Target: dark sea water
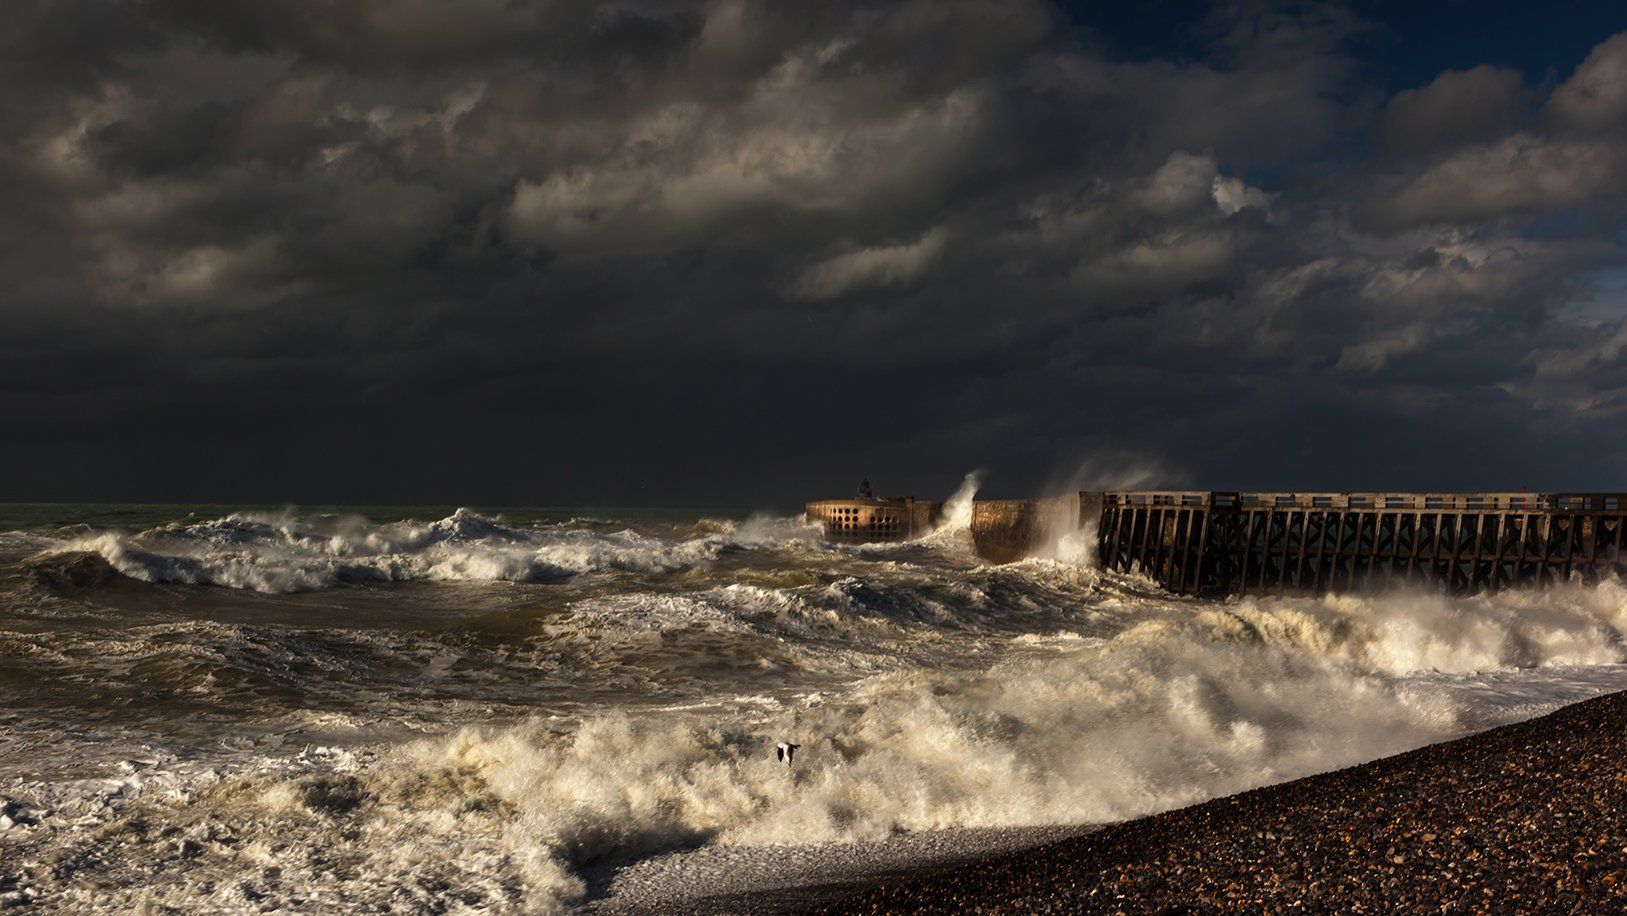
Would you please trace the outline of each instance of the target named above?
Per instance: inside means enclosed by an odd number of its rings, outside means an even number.
[[[1618,582],[1460,600],[1429,594],[1204,601],[1168,597],[1148,581],[1095,570],[1085,536],[1051,545],[1042,557],[996,567],[972,555],[959,499],[944,530],[908,545],[824,545],[800,518],[668,510],[0,504],[0,899],[49,911],[207,912],[400,910],[537,911],[628,902],[676,907],[709,888],[771,887],[799,879],[782,864],[854,848],[912,850],[927,837],[1119,820],[1379,756],[1532,715],[1627,684],[1627,592]],[[802,744],[792,769],[775,762],[776,741]]]

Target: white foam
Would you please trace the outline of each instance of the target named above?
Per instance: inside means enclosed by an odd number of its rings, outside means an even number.
[[[1450,597],[1435,593],[1401,592],[1378,596],[1332,595],[1317,599],[1246,599],[1224,610],[1205,611],[1201,618],[1218,631],[1358,664],[1365,669],[1394,674],[1425,670],[1459,673],[1551,665],[1607,665],[1627,661],[1627,587],[1612,578],[1594,586],[1572,585],[1545,591],[1517,590],[1473,597]]]
[[[956,490],[944,503],[941,510],[941,520],[937,528],[942,531],[956,531],[969,530],[973,517],[973,502],[977,491],[981,485],[982,471],[973,471],[966,474],[962,482]]]
[[[1164,609],[1106,639],[1062,631],[1048,638],[1013,638],[1020,649],[981,671],[907,670],[868,678],[851,689],[801,705],[753,704],[735,717],[670,711],[642,716],[611,714],[580,721],[477,729],[403,745],[355,774],[363,803],[338,815],[313,802],[309,782],[259,774],[198,797],[213,818],[246,819],[301,860],[343,862],[345,867],[311,866],[302,876],[313,899],[364,899],[391,882],[457,879],[466,898],[547,911],[576,903],[587,890],[580,869],[592,863],[706,842],[745,847],[884,840],[902,831],[1098,823],[1137,816],[1414,747],[1497,721],[1533,698],[1476,715],[1469,670],[1517,680],[1522,665],[1548,665],[1540,695],[1573,697],[1627,682],[1620,649],[1621,589],[1611,586],[1481,599],[1376,598],[1246,602],[1227,611]],[[794,769],[776,763],[771,750],[776,739],[802,744]],[[672,620],[713,619],[715,610],[697,605],[668,609]]]
[[[1429,675],[1395,676],[1408,658],[1424,665],[1441,660],[1509,673],[1522,663],[1611,665],[1602,678],[1572,692],[1627,685],[1616,629],[1599,629],[1598,621],[1620,621],[1623,593],[1610,587],[1549,595],[1570,611],[1551,613],[1541,627],[1548,638],[1523,642],[1530,655],[1482,654],[1491,628],[1518,644],[1529,623],[1517,612],[1535,600],[1526,595],[1467,601],[1456,607],[1458,625],[1473,636],[1470,658],[1435,653],[1439,633],[1426,626],[1363,627],[1365,618],[1416,620],[1442,611],[1418,599],[1313,602],[1325,614],[1312,638],[1242,640],[1203,614],[1130,628],[1111,640],[1054,639],[1050,655],[1009,660],[974,674],[912,672],[874,677],[844,696],[735,728],[685,719],[609,717],[588,721],[565,737],[539,729],[467,730],[450,739],[405,748],[395,762],[416,771],[472,771],[520,817],[527,849],[542,847],[561,864],[546,894],[572,890],[555,879],[583,862],[708,839],[746,845],[875,840],[906,830],[1104,822],[1134,816],[1403,750],[1464,731],[1466,694],[1440,690]],[[798,768],[787,773],[767,751],[778,736],[802,742]],[[1588,653],[1577,648],[1589,639],[1604,643]]]
[[[429,523],[372,524],[360,519],[302,520],[290,514],[239,513],[206,523],[170,525],[133,535],[106,531],[55,545],[51,553],[94,552],[123,574],[144,581],[211,585],[278,593],[328,588],[346,581],[545,581],[589,572],[609,570],[639,573],[671,572],[706,565],[725,550],[736,547],[761,548],[805,544],[813,533],[794,520],[759,517],[693,538],[672,541],[626,529],[608,533],[572,524],[531,528],[505,525],[462,508],[451,516]]]
[[[1546,710],[1556,704],[1627,686],[1627,589],[1617,582],[1470,598],[1417,594],[1240,600],[1226,604],[1171,599],[1073,558],[973,567],[919,545],[890,559],[841,554],[806,584],[778,588],[731,579],[730,565],[700,584],[609,585],[552,605],[517,644],[556,661],[548,676],[579,679],[590,703],[600,667],[616,667],[618,688],[648,695],[644,706],[457,729],[365,754],[271,755],[195,773],[179,763],[122,775],[87,796],[84,833],[43,823],[21,840],[32,862],[79,863],[95,845],[91,833],[132,837],[118,860],[94,859],[103,890],[39,879],[62,909],[128,909],[140,904],[226,910],[269,904],[315,909],[384,905],[413,910],[454,899],[470,909],[552,911],[580,903],[588,892],[587,869],[661,852],[666,874],[683,874],[683,850],[699,844],[743,850],[886,841],[901,834],[1112,822],[1383,755]],[[521,529],[462,513],[426,526],[311,525],[293,520],[242,517],[145,533],[102,554],[153,576],[194,574],[277,591],[288,582],[263,576],[355,563],[395,578],[520,576],[544,551],[557,569],[661,570],[708,563],[731,550],[783,549],[800,564],[812,557],[803,526],[772,521],[710,526],[704,534],[674,540],[572,527]],[[103,637],[113,664],[179,632],[202,659],[285,677],[297,662],[336,682],[350,677],[347,647],[280,639],[277,627],[168,623]],[[366,723],[310,710],[299,720],[318,730],[353,731]],[[793,768],[775,762],[773,746],[786,739],[802,745]],[[197,850],[177,869],[171,827]],[[736,668],[762,675],[723,690]],[[671,691],[707,664],[694,692]],[[243,644],[267,647],[241,662],[231,654]],[[392,635],[395,652],[419,639]],[[461,706],[438,721],[461,721]]]

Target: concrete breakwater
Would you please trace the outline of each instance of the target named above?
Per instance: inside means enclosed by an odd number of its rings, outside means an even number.
[[[839,542],[869,542],[906,540],[929,533],[939,521],[944,503],[933,501],[917,501],[913,497],[881,498],[863,496],[853,499],[826,500],[807,503],[805,513],[810,520],[820,523],[825,538]]]
[[[1094,537],[1096,554],[1103,568],[1145,574],[1173,593],[1213,597],[1240,594],[1269,594],[1365,590],[1399,584],[1429,584],[1459,595],[1627,573],[1622,555],[1627,494],[1487,493],[1290,493],[1215,491],[1085,491],[1037,500],[977,500],[972,503],[971,535],[979,555],[997,563],[1045,553],[1067,535]],[[833,540],[902,540],[931,531],[942,504],[868,499],[809,503],[808,512]]]

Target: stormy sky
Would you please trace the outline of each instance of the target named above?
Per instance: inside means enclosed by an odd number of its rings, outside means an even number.
[[[1232,489],[1627,489],[1627,12],[1615,3],[1146,3],[1055,5],[1035,0],[814,3],[528,0],[8,0],[0,39],[0,423],[0,498],[782,507],[850,491],[862,475],[887,492],[944,495],[967,469],[985,468],[991,495],[1129,482]]]

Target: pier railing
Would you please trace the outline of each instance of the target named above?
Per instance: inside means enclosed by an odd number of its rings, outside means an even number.
[[[1627,510],[1627,494],[1607,493],[1569,493],[1557,494],[1518,492],[1496,493],[1392,493],[1173,491],[1110,491],[1102,493],[1104,504],[1110,506],[1240,506],[1250,508],[1315,508],[1504,510],[1589,511],[1608,511]]]

